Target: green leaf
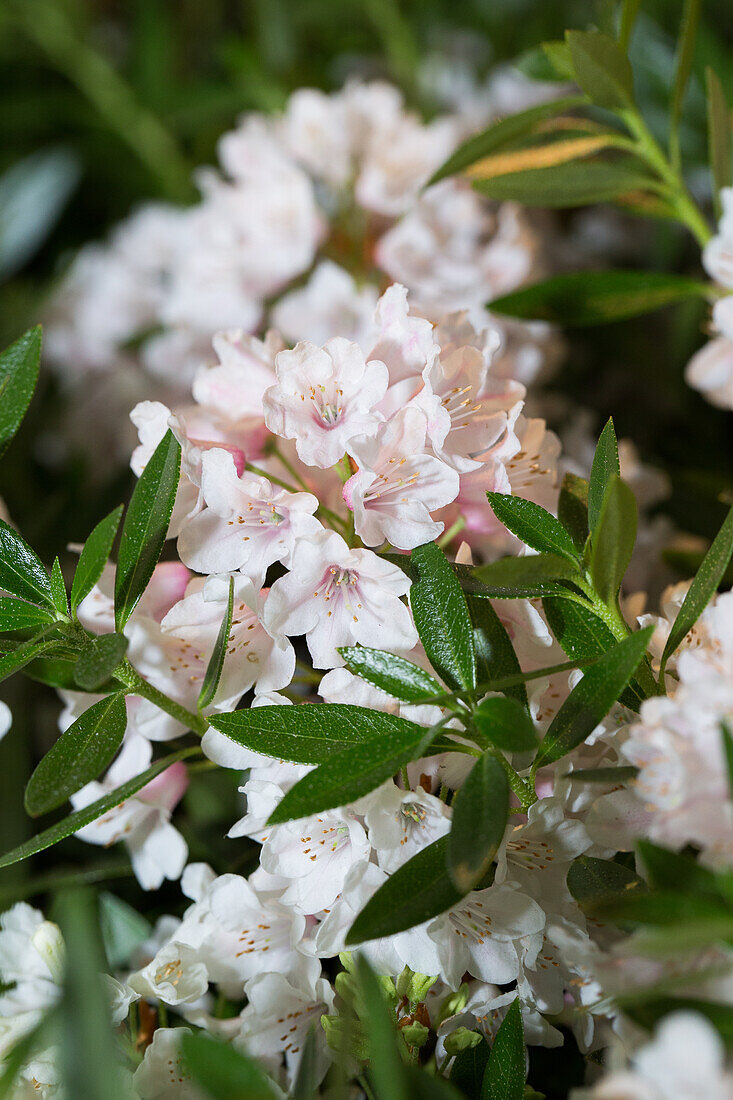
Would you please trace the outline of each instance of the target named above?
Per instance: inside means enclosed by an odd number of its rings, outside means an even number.
[[[91,591],[100,578],[104,567],[109,557],[123,510],[123,506],[119,505],[104,519],[97,524],[89,536],[81,552],[72,584],[71,593],[71,606],[74,611],[81,602]]]
[[[366,647],[339,647],[338,652],[343,658],[347,669],[364,680],[395,698],[405,702],[414,702],[423,701],[429,696],[443,694],[444,690],[438,681],[422,668],[404,658],[384,651]]]
[[[377,1096],[382,1100],[408,1100],[410,1093],[407,1086],[406,1069],[399,1050],[395,1018],[377,978],[365,957],[360,954],[356,960],[356,971],[359,983],[369,1057],[370,1075]]]
[[[48,574],[35,553],[16,531],[0,519],[0,589],[33,603],[54,608],[53,594]]]
[[[733,1048],[733,1005],[685,997],[661,997],[649,1000],[642,1004],[630,1005],[624,1010],[641,1027],[652,1030],[659,1021],[674,1012],[683,1011],[691,1012],[704,1016],[713,1026],[728,1048]]]
[[[34,657],[23,669],[23,674],[32,680],[59,689],[78,692],[85,690],[80,688],[75,679],[76,661],[54,657]],[[114,680],[110,680],[95,690],[95,694],[108,694],[120,690],[121,682]]]
[[[353,945],[406,930],[437,916],[458,903],[464,895],[454,885],[448,875],[446,865],[449,837],[444,836],[423,849],[395,871],[373,896],[355,920],[346,938],[346,946]]]
[[[561,484],[558,505],[558,519],[570,535],[577,551],[582,554],[589,534],[588,515],[588,481],[571,473],[566,473]]]
[[[178,751],[160,759],[144,772],[123,784],[88,806],[74,812],[4,855],[0,859],[0,869],[12,865],[52,846],[70,836],[116,807],[134,794],[171,765],[199,751],[196,746]]]
[[[472,689],[476,684],[476,670],[472,628],[464,595],[455,574],[441,549],[434,543],[428,543],[411,551],[411,564],[418,574],[410,589],[410,603],[417,630],[431,664],[445,682],[454,689]]]
[[[465,1097],[480,1097],[480,1092],[491,1049],[485,1038],[481,1037],[481,1041],[476,1045],[460,1051],[454,1060],[450,1075],[450,1081],[460,1089]]]
[[[507,823],[509,810],[509,787],[505,770],[489,749],[476,762],[462,787],[457,793],[453,802],[453,814],[447,856],[447,864],[450,877],[459,891],[466,893],[479,883],[490,867],[503,838]],[[498,701],[512,703],[507,698]],[[513,704],[521,711],[519,704]]]
[[[0,457],[4,453],[22,422],[33,395],[37,380],[40,359],[42,335],[41,326],[37,326],[27,332],[0,355]]]
[[[74,667],[74,678],[76,685],[85,691],[97,691],[109,681],[114,671],[124,658],[128,645],[128,640],[124,635],[111,633],[89,639],[84,646]]]
[[[55,621],[55,614],[16,598],[0,596],[0,632],[5,632],[28,629],[50,624]]]
[[[731,124],[730,113],[725,94],[719,78],[711,67],[706,68],[708,153],[714,185],[716,213],[719,217],[722,211],[720,199],[720,190],[730,185],[731,179]]]
[[[230,576],[227,608],[221,624],[213,650],[208,662],[202,683],[198,700],[198,709],[203,709],[213,702],[218,688],[229,643],[233,614],[234,586],[234,575]]]
[[[629,43],[638,14],[641,3],[641,0],[623,0],[619,32],[619,47],[626,53],[628,50]]]
[[[573,581],[579,578],[579,570],[564,558],[554,554],[542,554],[519,557],[507,557],[473,569],[473,576],[485,586],[486,594],[496,598],[521,598],[547,595],[568,596],[568,590],[561,587],[559,581]]]
[[[718,533],[705,556],[678,612],[666,642],[661,661],[661,670],[663,671],[669,658],[692,628],[716,592],[733,553],[733,509],[731,507]]]
[[[124,519],[115,580],[115,622],[117,631],[121,631],[146,588],[161,554],[167,534],[180,477],[181,447],[169,429],[139,477]]]
[[[282,1094],[274,1086],[264,1072],[254,1060],[227,1043],[216,1039],[203,1032],[183,1034],[182,1049],[185,1068],[204,1094],[212,1100],[277,1100]]]
[[[437,732],[401,719],[400,725],[387,728],[379,735],[330,755],[324,762],[297,782],[284,796],[270,816],[268,824],[272,825],[298,819],[351,803],[382,784],[393,775],[405,764],[424,755]]]
[[[50,578],[50,583],[53,596],[54,606],[59,613],[64,616],[68,616],[69,609],[65,583],[58,555],[54,560]]]
[[[25,794],[25,808],[31,816],[36,817],[58,807],[82,787],[96,778],[109,765],[121,746],[127,722],[125,700],[122,694],[114,694],[91,705],[58,739],[36,768],[27,784]]]
[[[36,637],[20,644],[14,649],[0,657],[0,682],[8,678],[8,677],[28,664],[41,654],[56,647],[58,643],[57,639],[40,640]]]
[[[631,869],[619,863],[588,856],[580,856],[571,863],[567,876],[567,886],[572,896],[584,912],[590,912],[630,893],[645,892],[646,886],[642,879]]]
[[[102,891],[99,896],[100,927],[107,965],[112,971],[129,966],[131,957],[136,948],[152,934],[152,926],[136,909],[115,895],[107,891]]]
[[[552,277],[491,301],[488,306],[493,312],[523,319],[543,320],[569,327],[579,327],[603,324],[645,314],[662,307],[695,297],[708,297],[709,284],[673,274],[639,271],[586,271]]]
[[[488,492],[487,497],[496,517],[502,523],[525,544],[541,553],[557,554],[576,564],[578,557],[572,538],[559,521],[549,512],[534,502],[509,494]]]
[[[482,1085],[481,1100],[523,1100],[525,1085],[525,1046],[523,1025],[518,997],[511,1004],[494,1040]]]
[[[563,81],[575,81],[575,74],[570,50],[566,42],[562,40],[551,40],[541,43],[541,48],[556,75],[555,79]]]
[[[604,921],[620,922],[661,927],[669,927],[679,930],[680,940],[689,946],[694,946],[687,938],[686,928],[694,923],[708,924],[705,932],[712,931],[711,943],[733,933],[733,916],[722,899],[687,894],[671,889],[666,891],[643,891],[621,894],[593,907],[593,911],[601,916]],[[590,911],[587,905],[584,910]]]
[[[313,1025],[308,1032],[305,1041],[302,1046],[302,1050],[294,1080],[290,1093],[290,1100],[315,1100],[318,1094],[318,1088],[321,1078],[320,1053],[316,1039],[316,1025]]]
[[[653,631],[651,626],[635,632],[608,651],[586,670],[581,680],[571,692],[553,719],[544,738],[540,744],[534,764],[535,769],[556,761],[583,742],[603,719],[624,690],[644,656]]]
[[[472,623],[477,666],[477,678],[480,683],[520,674],[520,665],[505,627],[488,599],[468,593],[466,599],[470,618]],[[526,707],[528,703],[526,689],[523,683],[519,683],[503,690],[505,695],[513,697]]]
[[[730,796],[733,798],[733,736],[728,726],[723,722],[721,725],[721,734],[723,742],[724,759],[725,759],[728,782]]]
[[[494,696],[483,701],[474,712],[473,719],[481,734],[497,747],[510,752],[519,752],[537,749],[537,733],[527,709],[514,699],[503,696]]]
[[[599,783],[615,785],[621,785],[635,778],[640,770],[634,766],[609,766],[605,767],[582,769],[577,769],[567,773],[564,777],[574,781],[592,783]]]
[[[495,123],[486,130],[470,138],[460,146],[435,173],[429,182],[429,186],[447,177],[462,171],[484,157],[502,148],[529,133],[537,123],[556,116],[587,102],[586,97],[582,95],[573,95],[559,98],[549,103],[544,103],[512,115]]]
[[[577,83],[596,105],[612,110],[622,110],[633,106],[634,102],[632,69],[628,59],[612,37],[596,31],[578,31],[570,30],[564,35],[570,51]]]
[[[652,181],[632,156],[618,156],[611,160],[598,159],[572,162],[547,167],[515,172],[474,181],[473,187],[488,198],[497,201],[515,201],[525,205],[546,208],[570,208],[612,201],[633,192],[646,191]]]
[[[647,840],[639,840],[636,847],[645,869],[647,881],[654,890],[680,891],[681,893],[727,899],[726,889],[721,889],[720,877],[702,865],[692,856],[663,848]]]
[[[614,475],[620,476],[620,470],[618,448],[613,419],[609,418],[600,435],[594,454],[588,490],[588,513],[589,525],[591,534],[595,533],[600,517],[601,509],[607,485]]]
[[[678,133],[684,99],[692,67],[696,35],[700,12],[701,0],[685,0],[680,33],[677,47],[675,72],[670,105],[670,145],[673,163],[679,164],[679,140]]]
[[[209,722],[212,726],[236,742],[262,754],[297,763],[321,764],[343,750],[383,736],[407,734],[417,729],[425,730],[398,716],[346,704],[324,704],[275,705],[258,707],[210,716]]]
[[[637,506],[635,497],[629,486],[617,476],[613,474],[607,485],[597,526],[593,534],[589,567],[592,580],[597,593],[609,607],[614,603],[634,549],[637,527]]]

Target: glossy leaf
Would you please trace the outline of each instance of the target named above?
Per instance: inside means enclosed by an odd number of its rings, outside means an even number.
[[[613,421],[610,417],[602,431],[595,449],[588,489],[588,516],[591,535],[595,530],[600,518],[601,509],[607,485],[614,475],[620,476],[620,469],[618,447]]]
[[[447,864],[450,877],[459,891],[466,893],[479,883],[490,867],[503,838],[509,814],[509,787],[505,770],[489,749],[476,762],[463,785],[454,798],[452,821],[447,854]],[[503,699],[498,701],[510,704],[511,700]]]
[[[122,744],[127,722],[127,715],[124,695],[114,694],[94,703],[62,734],[36,767],[26,787],[25,808],[31,816],[38,816],[60,806],[73,794],[100,775],[109,765]]]
[[[470,138],[460,146],[437,171],[429,181],[429,185],[462,171],[482,158],[528,134],[538,122],[554,117],[587,102],[586,97],[582,95],[573,95],[560,98],[549,103],[540,104],[496,122],[486,130]]]
[[[635,497],[629,486],[614,474],[607,484],[597,525],[593,535],[589,567],[592,580],[597,593],[606,604],[610,605],[614,603],[634,549],[637,527],[637,506]]]
[[[97,524],[90,534],[81,552],[73,580],[71,591],[71,606],[74,611],[81,602],[90,592],[101,576],[105,565],[109,557],[123,510],[123,506],[119,505],[104,519]]]
[[[568,592],[556,582],[563,581],[572,581],[579,576],[579,568],[558,555],[545,553],[520,557],[507,557],[474,569],[473,574],[485,587],[488,595],[499,598],[532,597],[546,595],[564,595]]]
[[[603,719],[626,687],[643,658],[653,632],[652,626],[636,632],[617,644],[589,667],[554,717],[538,750],[534,766],[538,768],[558,760],[584,741]]]
[[[5,632],[30,629],[50,624],[55,621],[55,615],[51,612],[16,598],[0,596],[0,632]]]
[[[464,171],[465,177],[475,180],[493,179],[501,175],[523,171],[530,171],[579,160],[613,146],[617,140],[617,134],[611,132],[591,134],[583,133],[558,140],[552,140],[542,144],[532,144],[522,148],[512,148],[483,157]]]
[[[59,643],[54,639],[40,639],[36,637],[20,644],[15,648],[0,657],[0,681],[4,680],[17,671],[23,668],[38,656],[56,647]]]
[[[54,600],[49,576],[36,554],[20,535],[4,521],[0,520],[0,589],[33,603],[54,608]]]
[[[514,201],[530,206],[550,208],[570,208],[612,201],[626,194],[646,190],[651,181],[631,156],[620,156],[610,160],[595,160],[571,162],[566,164],[502,175],[489,180],[474,181],[473,188],[494,201]]]
[[[4,453],[21,424],[33,395],[37,380],[40,359],[42,334],[40,325],[27,332],[0,354],[0,457]]]
[[[446,867],[448,835],[424,848],[394,872],[373,896],[355,920],[346,938],[347,946],[403,931],[422,923],[446,911],[459,902],[463,895],[450,880]]]
[[[421,667],[401,657],[384,651],[366,647],[339,647],[338,652],[343,658],[347,669],[354,674],[393,697],[405,702],[423,701],[427,696],[443,694],[444,690],[440,683]]]
[[[491,301],[488,306],[493,312],[523,319],[548,321],[568,327],[581,327],[603,324],[645,314],[662,307],[695,297],[706,297],[709,292],[709,284],[670,273],[631,271],[587,271],[556,276],[523,288]]]
[[[75,680],[76,660],[67,659],[54,656],[39,656],[32,659],[23,669],[23,674],[32,680],[58,689],[78,692],[83,690]],[[94,691],[98,694],[107,694],[120,690],[121,684],[118,680],[109,680]]]
[[[70,836],[108,812],[133,795],[168,767],[198,751],[194,746],[193,748],[184,749],[160,759],[144,772],[111,791],[90,805],[71,814],[4,855],[0,857],[0,868],[12,865],[52,846]]]
[[[410,736],[417,729],[426,730],[400,717],[358,706],[326,703],[291,706],[263,706],[212,716],[209,720],[212,726],[236,742],[262,754],[297,763],[320,764],[332,758],[335,753],[386,736]]]
[[[487,497],[496,517],[502,523],[525,544],[541,553],[557,554],[575,563],[578,557],[572,538],[559,521],[548,511],[532,501],[509,494],[488,492]]]
[[[588,481],[571,473],[566,473],[561,485],[558,503],[558,519],[568,532],[577,551],[582,553],[589,534],[588,513]]]
[[[450,1074],[450,1081],[467,1097],[479,1097],[491,1047],[483,1036],[478,1044],[461,1051],[455,1056]]]
[[[124,519],[115,580],[115,622],[117,631],[121,631],[146,588],[161,554],[167,534],[179,482],[181,449],[172,432],[168,430],[144,469],[137,483]]]
[[[596,31],[579,31],[571,30],[566,32],[565,38],[569,47],[577,83],[596,105],[612,110],[622,110],[633,106],[633,73],[628,59],[612,37]]]
[[[417,630],[431,664],[445,682],[454,689],[472,689],[476,683],[476,671],[473,632],[463,591],[444,553],[435,543],[428,543],[412,551],[411,564],[417,574],[409,593],[410,603]]]
[[[722,188],[729,186],[731,182],[731,125],[730,112],[721,80],[709,66],[706,71],[708,151],[715,191],[716,211],[719,216],[722,210],[719,194]]]
[[[567,876],[567,886],[574,899],[583,910],[590,912],[620,897],[626,897],[630,892],[646,891],[646,885],[636,872],[617,862],[586,856],[580,856],[571,863]]]
[[[128,645],[128,640],[124,635],[111,633],[89,639],[82,650],[74,668],[74,677],[76,685],[86,691],[97,691],[110,679],[114,671],[124,658]]]
[[[370,1068],[370,1076],[380,1100],[407,1100],[410,1095],[406,1077],[406,1069],[399,1050],[396,1026],[396,1020],[378,980],[367,960],[362,954],[356,958],[356,974],[358,979]]]
[[[473,719],[480,732],[495,746],[509,752],[520,752],[537,748],[537,733],[527,709],[514,699],[503,696],[495,696],[484,700],[474,712]]]
[[[351,803],[384,783],[405,764],[424,755],[437,732],[401,719],[400,723],[376,736],[338,752],[332,752],[324,762],[297,782],[284,796],[270,816],[268,824],[272,825],[308,816]]]
[[[511,1004],[494,1040],[482,1085],[481,1100],[523,1100],[525,1087],[525,1050],[524,1031],[518,996]]]
[[[228,603],[203,679],[198,699],[198,709],[203,709],[213,702],[218,688],[229,644],[233,614],[234,586],[234,578],[232,575],[229,580]]]
[[[719,531],[705,556],[678,612],[667,639],[662,657],[661,666],[663,671],[669,658],[692,628],[716,592],[733,553],[733,509],[731,507]]]
[[[282,1095],[274,1086],[256,1061],[234,1047],[203,1032],[185,1032],[182,1038],[182,1051],[185,1068],[204,1094],[212,1100],[276,1100]]]
[[[61,615],[68,616],[69,610],[65,583],[59,559],[57,556],[54,560],[50,577],[50,583],[52,591],[54,604],[55,608]]]
[[[473,630],[477,669],[477,681],[481,683],[516,675],[521,673],[520,665],[505,627],[488,599],[467,593],[466,599]],[[527,707],[527,693],[524,684],[520,682],[503,690],[505,694],[517,700]]]

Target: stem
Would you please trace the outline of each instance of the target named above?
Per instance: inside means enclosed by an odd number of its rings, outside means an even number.
[[[204,717],[196,714],[174,701],[154,687],[140,675],[134,667],[125,659],[115,671],[115,676],[123,682],[133,693],[141,696],[149,701],[189,729],[201,736],[208,730],[208,723]]]
[[[466,519],[461,515],[441,536],[437,541],[437,544],[441,549],[449,545],[458,533],[464,529],[466,525]]]
[[[408,792],[411,788],[411,787],[407,770],[407,767],[403,765],[400,769],[400,773],[402,780],[404,788]]]
[[[297,470],[289,460],[275,447],[272,453],[278,460],[285,469],[301,488],[303,491],[311,492],[311,490]]]

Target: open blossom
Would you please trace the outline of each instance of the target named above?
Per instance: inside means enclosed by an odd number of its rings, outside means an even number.
[[[265,420],[270,431],[284,439],[294,439],[299,458],[306,464],[326,469],[339,462],[352,438],[373,431],[381,418],[374,410],[386,391],[389,380],[387,367],[377,359],[366,360],[359,346],[341,337],[330,339],[322,349],[306,342],[299,343],[294,350],[281,352],[276,359],[277,383],[267,391],[264,398]]]
[[[275,381],[275,357],[285,346],[279,334],[271,329],[262,341],[239,328],[216,333],[212,341],[218,360],[218,364],[201,366],[194,377],[192,391],[195,401],[206,408],[214,410],[232,424],[250,420],[262,421],[262,400],[265,392]]]
[[[429,844],[450,832],[451,810],[438,798],[426,792],[419,786],[414,790],[404,791],[390,781],[368,796],[364,818],[369,832],[370,842],[375,850],[379,866],[390,874]]]
[[[272,310],[272,321],[279,333],[292,342],[307,341],[320,346],[333,337],[343,337],[366,348],[373,329],[373,316],[378,296],[376,287],[370,285],[358,286],[354,278],[343,268],[329,260],[323,260],[316,267],[305,285],[284,295]]]
[[[205,573],[241,570],[254,578],[263,579],[268,566],[277,561],[287,562],[298,537],[316,534],[321,525],[313,515],[318,505],[317,499],[310,493],[292,493],[276,487],[264,477],[247,472],[239,475],[231,455],[219,449],[206,453],[202,459],[201,491],[206,507],[185,526],[179,537],[178,547],[182,560],[192,568]]]
[[[291,636],[305,634],[314,665],[318,668],[329,668],[343,664],[336,647],[359,644],[401,651],[410,650],[418,640],[407,606],[400,599],[410,589],[410,581],[402,570],[367,550],[350,548],[336,532],[323,530],[313,537],[300,539],[295,546],[290,563],[290,572],[274,582],[266,602],[263,623],[270,631]]]
[[[459,475],[448,465],[425,451],[427,420],[419,409],[407,407],[399,412],[380,428],[375,437],[360,437],[350,443],[349,452],[358,462],[360,470],[344,485],[344,499],[354,513],[355,530],[368,546],[380,545],[385,539],[400,549],[411,549],[435,538],[443,531],[443,525],[432,520],[430,513],[448,504],[457,496],[459,489]]]

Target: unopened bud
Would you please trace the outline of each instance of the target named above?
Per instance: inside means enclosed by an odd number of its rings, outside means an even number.
[[[399,1030],[406,1043],[411,1047],[422,1047],[427,1041],[430,1033],[429,1029],[417,1021],[413,1021]]]
[[[450,1017],[462,1011],[466,1004],[468,999],[468,987],[467,983],[462,983],[457,992],[450,994],[442,1003],[438,1016],[437,1026]]]
[[[61,984],[63,977],[65,954],[65,946],[62,934],[58,925],[49,921],[43,921],[36,929],[32,938],[32,944],[47,966],[53,981],[57,984]]]
[[[457,1054],[464,1050],[470,1049],[478,1045],[482,1040],[481,1034],[463,1027],[460,1027],[455,1030],[445,1037],[444,1044],[446,1053],[452,1056]]]

